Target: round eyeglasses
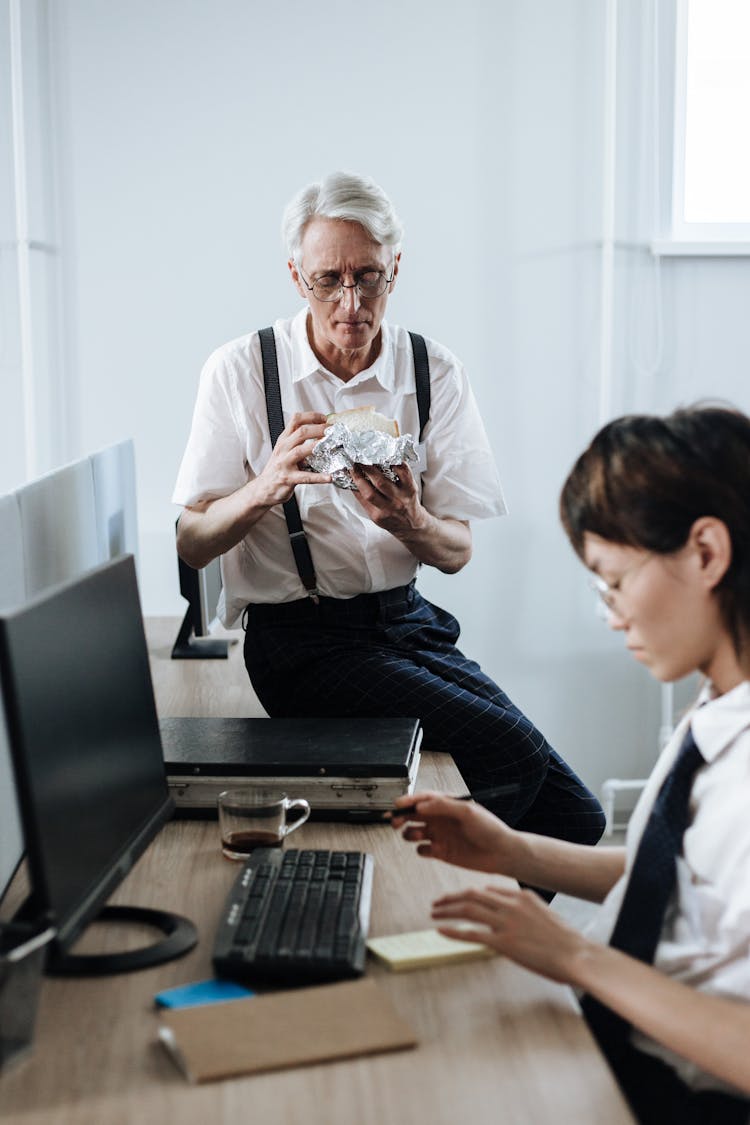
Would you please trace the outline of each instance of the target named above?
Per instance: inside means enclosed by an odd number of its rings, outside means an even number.
[[[598,596],[603,619],[608,620],[613,615],[617,615],[616,601],[622,590],[623,582],[627,576],[643,567],[653,556],[653,552],[647,552],[644,557],[636,561],[629,567],[625,569],[617,581],[610,584],[596,574],[589,575],[589,586]]]
[[[297,265],[297,271],[305,286],[319,300],[323,302],[335,302],[341,300],[346,289],[355,289],[362,299],[372,299],[383,295],[389,284],[393,281],[394,273],[392,269],[390,277],[383,272],[370,269],[361,270],[353,273],[353,284],[345,284],[338,273],[333,272],[325,273],[308,283],[299,265]]]

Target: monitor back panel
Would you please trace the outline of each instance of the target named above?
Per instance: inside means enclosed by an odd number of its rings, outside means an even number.
[[[89,459],[85,458],[37,479],[18,489],[16,493],[20,510],[26,581],[26,596],[30,598],[80,575],[101,561],[97,539],[96,512],[92,466]]]
[[[125,554],[132,554],[137,560],[138,548],[136,481],[134,446],[132,438],[100,450],[91,455],[99,560],[103,561],[119,557]]]

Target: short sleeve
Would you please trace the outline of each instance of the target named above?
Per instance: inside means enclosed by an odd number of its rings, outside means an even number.
[[[464,520],[483,519],[505,514],[507,510],[498,471],[476,400],[462,365],[448,351],[437,346],[437,355],[430,355],[432,397],[429,422],[424,431],[426,470],[422,476],[422,504],[434,515],[441,518],[450,517]]]
[[[190,433],[179,471],[172,499],[174,503],[184,506],[230,494],[246,483],[248,476],[245,450],[240,428],[232,406],[232,384],[236,374],[230,359],[222,348],[208,359],[201,373]]]

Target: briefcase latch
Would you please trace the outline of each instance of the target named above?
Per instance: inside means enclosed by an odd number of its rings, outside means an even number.
[[[371,795],[376,791],[378,787],[377,783],[354,783],[348,784],[340,783],[332,784],[331,788],[338,798],[349,795],[353,792]]]

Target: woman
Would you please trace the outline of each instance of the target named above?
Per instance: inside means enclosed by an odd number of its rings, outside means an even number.
[[[662,754],[632,816],[624,848],[589,848],[513,830],[479,806],[428,793],[401,800],[417,806],[402,834],[418,844],[419,854],[604,904],[592,929],[585,935],[571,928],[532,891],[489,886],[443,897],[433,904],[433,916],[446,936],[481,941],[528,968],[581,990],[583,1012],[641,1123],[750,1121],[750,664],[750,419],[735,410],[695,407],[665,417],[629,416],[605,425],[573,467],[561,495],[561,518],[573,547],[592,574],[612,628],[622,633],[628,650],[660,680],[669,683],[697,670],[706,679],[700,698]],[[477,925],[468,931],[455,926],[458,920]]]

